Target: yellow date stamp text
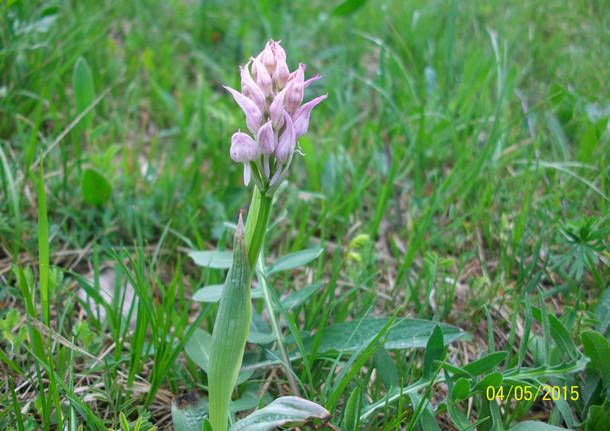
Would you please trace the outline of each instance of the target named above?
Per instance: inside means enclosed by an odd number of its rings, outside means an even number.
[[[509,386],[497,386],[499,387],[489,386],[486,389],[486,397],[489,401],[496,399],[503,401],[509,401],[513,399],[517,401],[529,401],[536,400],[540,397],[546,401],[570,400],[574,401],[578,400],[580,396],[579,387],[574,385],[572,386],[560,386],[542,385],[537,387],[529,385],[511,385]]]

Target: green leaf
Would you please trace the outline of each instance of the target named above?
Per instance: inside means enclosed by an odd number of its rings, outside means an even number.
[[[557,345],[561,352],[566,353],[573,360],[578,358],[580,354],[564,325],[554,316],[550,314],[544,313],[538,307],[532,307],[532,314],[536,319],[544,324],[545,317],[547,318],[550,325],[550,335]]]
[[[588,330],[583,332],[581,337],[582,339],[584,353],[591,361],[589,366],[599,372],[603,380],[606,384],[610,383],[610,347],[607,339],[600,334],[592,330]]]
[[[425,400],[419,393],[410,392],[408,395],[411,401],[413,408],[417,410],[422,403],[424,403],[423,406],[419,411],[417,419],[418,428],[422,430],[431,431],[441,431],[434,417],[434,413],[432,409],[430,401],[426,398]]]
[[[610,325],[610,289],[605,289],[599,302],[595,310],[595,313],[600,321],[599,330],[604,335]]]
[[[204,419],[207,415],[208,409],[208,402],[206,398],[202,397],[196,390],[176,398],[176,400],[172,402],[171,410],[172,414],[172,419],[175,431],[201,431],[204,423]]]
[[[210,421],[206,418],[204,418],[203,423],[202,431],[213,431],[212,425],[211,425]]]
[[[363,6],[366,2],[366,0],[345,0],[340,4],[333,10],[332,14],[336,16],[342,16],[350,14],[354,12]]]
[[[312,419],[317,419],[324,423],[330,418],[330,413],[321,406],[313,402],[298,397],[290,396],[286,396],[275,400],[263,408],[254,412],[247,417],[240,420],[231,426],[230,431],[268,431],[280,426],[284,426],[288,424],[295,426],[308,422]]]
[[[493,387],[497,387],[501,385],[503,381],[503,375],[499,372],[494,372],[486,376],[474,386],[474,391],[486,391],[488,387],[492,386]]]
[[[203,370],[207,373],[208,367],[210,347],[212,339],[212,336],[207,332],[200,328],[196,328],[188,341],[185,345],[185,351],[189,358],[199,366]]]
[[[343,429],[350,430],[356,430],[359,424],[360,405],[361,391],[360,387],[356,387],[349,397],[344,410]]]
[[[250,330],[248,336],[247,341],[254,344],[267,344],[276,341],[276,336],[272,333],[266,333]]]
[[[233,258],[233,253],[226,251],[192,251],[187,254],[192,258],[196,265],[209,268],[220,269],[229,269],[231,266]]]
[[[398,372],[395,365],[394,361],[385,348],[381,347],[375,352],[374,357],[374,364],[381,379],[387,389],[391,388],[392,386],[397,387],[399,386],[399,379]]]
[[[436,325],[431,335],[428,340],[424,354],[422,379],[427,380],[431,378],[438,366],[434,361],[442,360],[444,349],[444,339],[442,331],[439,325]]]
[[[228,411],[230,398],[239,375],[250,325],[251,315],[251,299],[250,295],[251,269],[248,262],[248,254],[244,237],[243,221],[240,215],[234,238],[234,250],[231,268],[227,275],[215,322],[209,351],[208,378],[208,391],[210,398],[210,421],[215,431],[225,431],[228,420]]]
[[[222,289],[224,288],[224,284],[218,284],[206,286],[198,290],[192,297],[193,300],[199,302],[211,303],[218,302],[222,294]]]
[[[304,303],[307,299],[318,291],[324,282],[318,281],[302,289],[300,289],[284,298],[281,302],[284,309],[289,310],[294,308]],[[254,291],[253,296],[254,298]]]
[[[468,395],[470,391],[470,383],[468,379],[464,378],[459,378],[455,383],[452,390],[452,396],[454,400],[458,402],[464,400]]]
[[[589,407],[585,427],[585,431],[589,431],[606,430],[610,429],[610,418],[606,410],[603,406],[594,405]]]
[[[86,60],[81,56],[76,61],[73,73],[73,80],[72,82],[77,115],[83,112],[94,100],[95,94],[92,75],[90,68]],[[85,129],[88,130],[91,126],[93,113],[92,109],[83,119],[83,124]]]
[[[223,284],[219,284],[213,285],[206,286],[198,290],[192,297],[193,300],[197,302],[211,303],[215,303],[219,301],[222,295],[222,291],[224,286]],[[251,289],[251,298],[262,298],[262,291],[259,287],[258,289]]]
[[[557,431],[566,430],[565,428],[557,427],[558,426],[549,425],[545,423],[537,421],[524,421],[526,422],[521,422],[514,426],[509,429],[509,431]]]
[[[477,376],[488,372],[492,370],[506,358],[506,351],[497,351],[489,354],[464,366],[463,370],[467,372],[473,376]]]
[[[87,168],[83,174],[81,182],[82,195],[85,202],[91,205],[99,206],[105,204],[110,198],[112,189],[111,186],[107,180],[102,174],[91,168]]]
[[[289,270],[303,266],[314,260],[322,254],[324,248],[312,248],[303,250],[281,257],[269,267],[265,273],[268,276],[277,272]]]
[[[388,322],[389,318],[370,319],[356,320],[332,325],[324,328],[323,333],[317,352],[322,353],[330,351],[356,351],[366,346],[367,342],[381,331]],[[431,321],[416,319],[403,319],[394,324],[390,329],[384,345],[385,349],[403,349],[425,347],[437,324],[442,331],[445,345],[454,341],[465,334],[462,330],[452,326]],[[306,350],[310,351],[314,341],[314,336],[310,336],[303,339]]]

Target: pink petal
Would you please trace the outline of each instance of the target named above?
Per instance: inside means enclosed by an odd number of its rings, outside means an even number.
[[[311,84],[312,82],[321,78],[322,78],[322,75],[317,75],[309,79],[304,82],[304,86],[305,88]]]
[[[284,117],[286,124],[285,130],[280,137],[278,145],[275,152],[277,160],[282,163],[286,162],[291,156],[294,151],[296,144],[296,140],[294,127],[293,122],[289,114],[284,110]]]
[[[246,123],[248,128],[253,135],[257,135],[256,134],[262,122],[263,117],[261,112],[257,106],[252,100],[245,96],[241,93],[227,86],[222,86],[231,93],[235,100],[244,112],[246,116]]]
[[[310,116],[312,109],[321,102],[329,95],[325,94],[314,99],[306,103],[299,107],[293,117],[294,119],[294,127],[295,131],[296,139],[298,139],[304,135],[307,131],[309,126]]]

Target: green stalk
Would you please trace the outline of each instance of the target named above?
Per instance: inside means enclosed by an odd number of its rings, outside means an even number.
[[[256,264],[264,239],[270,214],[272,200],[272,196],[261,193],[258,187],[254,187],[252,198],[248,214],[245,230],[245,237],[246,247],[248,251],[248,260],[251,270]]]
[[[262,246],[268,222],[272,198],[261,193],[255,186],[245,229],[240,215],[234,241],[233,262],[226,279],[221,298],[212,336],[208,372],[209,413],[213,431],[226,431],[227,427],[230,398],[241,366],[245,345],[249,330],[251,315],[250,289],[253,266],[256,262]]]

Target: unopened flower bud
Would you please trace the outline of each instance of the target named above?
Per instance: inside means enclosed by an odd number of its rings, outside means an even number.
[[[262,64],[266,69],[269,75],[273,74],[274,69],[275,71],[277,61],[275,51],[274,53],[273,47],[276,42],[268,41],[265,48],[261,54],[260,59]]]
[[[276,58],[276,61],[281,62],[285,62],[286,60],[286,55],[284,49],[280,46],[281,41],[271,41],[271,47],[274,54]]]
[[[265,97],[271,96],[272,92],[272,79],[269,73],[258,58],[251,59],[252,65],[253,74],[255,77],[256,83],[261,90]]]
[[[240,67],[241,83],[242,88],[242,92],[246,97],[250,98],[254,102],[261,112],[264,112],[266,103],[266,97],[263,91],[252,78],[249,72],[248,68],[248,64],[244,67]]]
[[[300,64],[296,71],[292,73],[286,86],[286,90],[287,90],[284,103],[286,111],[292,114],[297,110],[303,99],[304,89],[304,73],[305,65]]]
[[[307,131],[309,126],[310,116],[312,109],[318,104],[322,101],[327,98],[327,93],[314,99],[304,104],[298,108],[296,112],[293,116],[294,120],[294,126],[296,139],[298,139],[304,135]]]
[[[286,61],[278,61],[275,71],[273,75],[273,81],[278,89],[283,89],[287,83],[290,73]]]
[[[284,163],[289,160],[294,152],[296,144],[296,140],[293,122],[289,114],[284,110],[284,118],[286,126],[284,131],[280,137],[278,145],[275,151],[276,157],[279,162]]]
[[[246,116],[246,123],[248,128],[253,135],[256,135],[261,124],[263,119],[263,115],[261,111],[258,107],[255,102],[241,93],[229,87],[225,86],[223,87],[231,93],[235,100],[244,112]]]
[[[260,150],[263,155],[268,155],[273,153],[277,145],[277,139],[273,129],[271,120],[270,120],[261,127],[257,135],[257,142]]]
[[[285,88],[276,95],[273,101],[270,106],[269,111],[273,126],[275,129],[279,129],[282,125],[284,106],[284,101],[287,89]]]

